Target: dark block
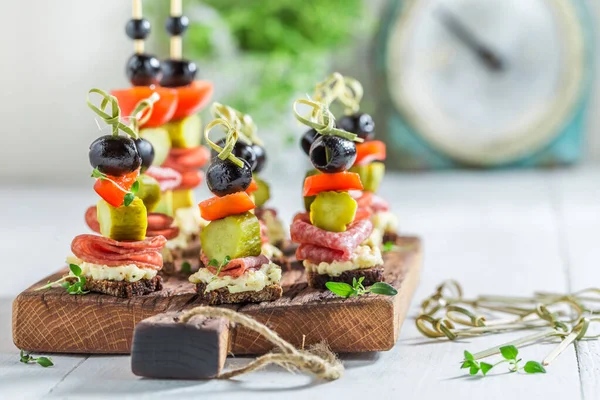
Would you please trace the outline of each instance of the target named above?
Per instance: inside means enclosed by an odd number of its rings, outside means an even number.
[[[224,365],[229,347],[229,325],[227,321],[221,318],[207,318],[199,316],[192,318],[189,322],[184,324],[176,321],[181,312],[170,312],[157,315],[144,320],[136,325],[134,332],[131,355],[132,359],[132,372],[136,375],[150,378],[167,379],[186,379],[190,380],[214,378],[219,375]]]

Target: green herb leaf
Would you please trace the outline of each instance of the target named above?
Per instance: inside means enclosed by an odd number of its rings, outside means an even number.
[[[208,266],[217,267],[219,267],[219,262],[215,259],[211,259],[208,264]]]
[[[469,371],[470,375],[475,375],[479,372],[480,368],[478,365],[474,364],[472,364]]]
[[[377,294],[383,295],[392,296],[396,295],[398,293],[396,289],[392,286],[389,284],[385,282],[377,282],[370,287],[370,292]]]
[[[136,180],[133,184],[130,189],[130,192],[134,194],[138,192],[139,190],[140,185],[139,181]]]
[[[382,248],[384,252],[388,252],[393,250],[396,244],[390,241],[389,241],[385,243],[384,243],[382,247]]]
[[[524,369],[524,371],[529,374],[540,373],[546,373],[546,371],[544,367],[539,362],[533,361],[529,361],[525,364]]]
[[[24,363],[28,363],[30,361],[31,357],[29,354],[25,354],[23,350],[20,350],[20,362]]]
[[[124,200],[124,204],[125,206],[129,206],[134,200],[135,198],[135,194],[130,192],[129,192],[125,195]]]
[[[61,283],[61,287],[67,289],[70,285],[70,283],[66,281]]]
[[[91,177],[95,178],[104,179],[108,176],[102,173],[96,168],[92,171]]]
[[[337,295],[341,297],[347,298],[357,294],[353,287],[346,283],[340,282],[327,282],[326,287],[332,292]]]
[[[221,266],[225,266],[231,261],[231,257],[229,256],[225,256],[222,263],[221,262]]]
[[[358,284],[358,283],[355,276],[354,278],[353,276],[352,285],[355,289],[356,288]]]
[[[473,361],[474,359],[473,355],[468,351],[466,349],[464,352],[464,359],[469,361]]]
[[[187,273],[191,273],[191,265],[188,261],[184,261],[181,265],[181,272]]]
[[[45,368],[49,367],[54,365],[50,357],[40,357],[36,359],[36,362],[41,366]]]
[[[81,275],[82,271],[80,267],[78,265],[74,264],[69,264],[70,271],[72,272],[74,276],[78,277]]]
[[[515,346],[512,345],[508,346],[500,347],[499,349],[503,357],[507,360],[514,360],[516,361],[518,353],[518,349]]]
[[[481,361],[480,366],[481,370],[484,376],[495,366],[493,365],[488,363],[482,362]]]
[[[470,368],[471,364],[472,365],[471,361],[467,360],[468,361],[464,361],[461,365],[461,369]]]

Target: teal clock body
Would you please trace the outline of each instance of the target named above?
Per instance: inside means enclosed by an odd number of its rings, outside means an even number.
[[[592,23],[587,5],[581,0],[391,0],[376,43],[377,84],[380,95],[377,114],[378,134],[388,142],[388,163],[391,168],[413,169],[530,167],[565,165],[577,162],[583,154],[586,116],[589,108],[594,66]]]

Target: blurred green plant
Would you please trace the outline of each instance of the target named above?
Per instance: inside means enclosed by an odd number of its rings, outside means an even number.
[[[252,115],[259,123],[289,110],[292,98],[295,94],[310,92],[313,85],[326,74],[332,54],[366,31],[372,21],[367,21],[363,0],[189,0],[183,5],[186,9],[202,4],[215,10],[226,24],[245,61],[236,68],[246,68],[251,71],[236,71],[241,75],[250,77],[251,83],[242,86],[223,101]],[[214,38],[215,26],[192,18],[184,40],[186,59],[214,61],[219,57]],[[148,10],[152,17],[162,22],[168,13],[168,1],[155,1]],[[163,35],[162,43],[166,45],[167,35]]]

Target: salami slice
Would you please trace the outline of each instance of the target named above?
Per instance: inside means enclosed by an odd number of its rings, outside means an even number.
[[[175,226],[163,229],[151,230],[147,230],[146,235],[148,237],[163,236],[166,240],[171,240],[175,238],[179,235],[180,229],[176,226]]]
[[[85,234],[74,238],[71,245],[71,249],[74,255],[84,261],[91,263],[109,266],[120,266],[130,264],[134,264],[139,267],[159,270],[163,264],[161,250],[166,243],[166,239],[162,236],[158,236],[140,241],[127,242],[123,241],[118,241],[100,236]]]
[[[91,230],[95,232],[100,233],[100,225],[97,219],[97,210],[96,206],[90,206],[86,211],[85,216],[85,220],[88,226]]]
[[[262,243],[268,243],[269,241],[268,232],[268,228],[265,222],[261,219],[259,219],[260,228],[261,242]]]
[[[296,258],[299,260],[309,260],[316,264],[323,262],[329,263],[333,261],[346,261],[350,259],[352,255],[346,255],[343,251],[330,249],[325,247],[318,246],[309,244],[301,244],[296,251]]]
[[[163,164],[163,166],[172,168],[180,172],[191,169],[198,169],[204,166],[210,158],[210,154],[209,150],[202,146],[199,146],[191,148],[171,148],[169,155]]]
[[[145,173],[150,176],[157,180],[159,184],[161,192],[174,189],[178,187],[181,183],[182,178],[181,174],[174,169],[170,168],[151,166]]]
[[[344,252],[342,257],[349,257],[357,246],[369,237],[373,230],[373,226],[370,220],[362,220],[354,222],[349,226],[345,232],[331,232],[323,230],[297,218],[292,224],[290,231],[292,241],[301,244],[310,244]]]
[[[255,257],[247,257],[230,260],[228,264],[222,267],[218,276],[230,276],[234,278],[242,276],[247,270],[260,269],[261,266],[269,263],[269,259],[263,255]],[[209,261],[203,251],[201,254],[201,260],[204,265],[210,272],[214,274],[217,272],[217,268],[212,266],[208,266]]]
[[[380,211],[384,212],[389,210],[389,204],[386,200],[379,196],[373,194],[371,203],[371,207],[374,212],[380,212]]]

